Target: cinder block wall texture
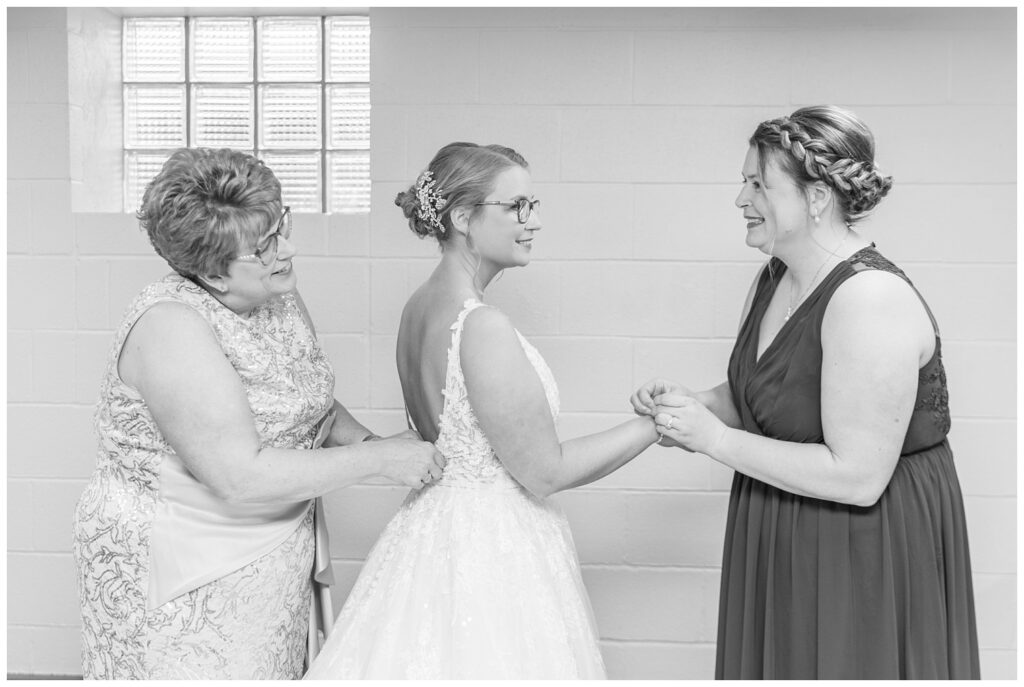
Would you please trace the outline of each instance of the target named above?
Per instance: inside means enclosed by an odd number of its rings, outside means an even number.
[[[392,200],[445,142],[501,142],[519,149],[531,163],[544,223],[529,268],[508,271],[488,292],[548,358],[562,389],[564,439],[597,430],[628,417],[627,397],[643,380],[661,374],[700,388],[722,381],[745,292],[763,257],[743,245],[744,227],[733,203],[747,138],[757,122],[815,102],[853,108],[875,130],[879,163],[896,178],[895,188],[864,229],[907,271],[933,307],[942,325],[953,417],[952,441],[967,504],[984,678],[1016,677],[1016,170],[1016,18],[1014,9],[621,9],[372,9],[372,210],[369,216],[303,215],[296,217],[299,282],[338,374],[337,396],[363,421],[383,434],[404,428],[400,391],[393,360],[399,312],[408,294],[432,270],[438,251],[408,232]],[[69,549],[72,508],[95,462],[90,417],[106,352],[123,309],[140,287],[167,271],[128,215],[118,213],[118,17],[104,9],[12,8],[8,10],[8,672],[40,675],[79,674],[78,611]],[[595,485],[555,496],[570,516],[610,675],[616,678],[710,678],[713,668],[722,538],[731,472],[704,457],[655,447]],[[374,540],[403,497],[403,489],[367,484],[328,497],[339,608]]]

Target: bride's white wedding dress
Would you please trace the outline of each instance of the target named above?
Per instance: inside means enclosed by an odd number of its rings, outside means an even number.
[[[506,471],[483,435],[469,403],[460,361],[460,339],[467,314],[483,304],[469,299],[451,328],[452,334],[437,447],[448,462],[439,481],[410,493],[375,545],[324,646],[305,677],[315,679],[386,678],[429,679],[488,678],[552,679],[605,677],[596,629],[568,523],[557,505],[532,495]],[[558,414],[558,392],[552,374],[537,351],[519,334],[520,343],[542,382],[553,417]]]

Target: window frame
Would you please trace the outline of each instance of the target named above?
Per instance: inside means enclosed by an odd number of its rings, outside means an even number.
[[[328,12],[323,8],[249,8],[244,12],[231,12],[229,7],[201,11],[147,11],[125,8],[121,14],[122,51],[127,40],[128,21],[135,19],[180,19],[183,26],[183,76],[181,81],[126,79],[126,53],[122,53],[121,68],[122,108],[122,158],[125,170],[122,188],[123,208],[125,212],[135,212],[142,185],[149,180],[139,181],[132,194],[128,171],[131,154],[153,154],[166,158],[175,148],[129,145],[127,94],[130,86],[180,86],[184,91],[184,147],[196,147],[193,124],[196,116],[194,91],[207,87],[250,88],[252,148],[235,148],[259,157],[297,155],[316,158],[318,162],[317,193],[319,200],[316,208],[304,207],[302,200],[285,198],[296,212],[315,213],[368,214],[371,152],[371,80],[368,44],[366,80],[329,80],[330,36],[328,21],[335,18],[364,18],[366,31],[370,31],[370,12],[364,8],[347,8],[342,12]],[[268,19],[310,19],[319,18],[320,61],[319,79],[304,81],[270,81],[260,78],[260,21]],[[193,79],[193,22],[198,19],[248,19],[252,30],[251,81],[214,81]],[[316,87],[319,100],[319,142],[316,148],[281,147],[261,147],[262,96],[268,86],[291,87],[295,86]],[[366,147],[331,147],[331,93],[337,88],[365,89],[366,120]],[[353,193],[363,198],[348,206],[331,207],[334,189],[331,161],[346,156],[364,156],[365,172],[356,179]]]

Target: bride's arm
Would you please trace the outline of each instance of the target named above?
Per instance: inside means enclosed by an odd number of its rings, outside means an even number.
[[[604,431],[561,442],[561,463],[551,482],[551,493],[588,484],[604,477],[626,464],[660,438],[653,423],[638,417]]]
[[[541,382],[525,353],[511,324],[505,315],[492,308],[479,308],[466,318],[460,354],[470,402],[482,430],[501,461],[514,478],[535,494],[543,496],[594,481],[616,470],[659,439],[651,417],[637,417],[603,432],[560,443]]]

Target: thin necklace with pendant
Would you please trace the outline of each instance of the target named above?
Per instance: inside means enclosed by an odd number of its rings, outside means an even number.
[[[800,296],[795,300],[791,298],[791,302],[787,307],[787,311],[783,322],[788,322],[794,311],[816,284],[818,278],[829,261],[831,257],[836,256],[841,250],[850,232],[847,230],[840,244],[825,260],[818,269],[812,278],[808,286]],[[791,275],[790,289],[791,295],[794,282]]]

